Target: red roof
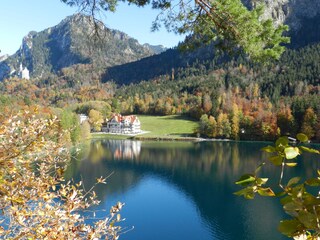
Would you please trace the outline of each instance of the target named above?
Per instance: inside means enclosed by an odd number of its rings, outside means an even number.
[[[112,118],[110,119],[112,120],[114,119],[116,121],[120,123],[120,122],[124,122],[126,120],[131,123],[133,123],[138,119],[137,116],[133,115],[125,116],[120,115],[122,114],[113,114]]]

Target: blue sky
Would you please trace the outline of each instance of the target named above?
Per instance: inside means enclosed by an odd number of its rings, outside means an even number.
[[[19,49],[23,37],[30,31],[41,31],[49,27],[56,25],[67,16],[71,15],[77,12],[77,8],[72,8],[60,2],[60,0],[2,0],[0,7],[0,55],[8,54],[12,54]],[[150,29],[152,21],[156,18],[157,12],[148,8],[140,8],[133,6],[128,6],[125,4],[121,4],[115,13],[107,13],[103,16],[103,20],[107,27],[125,32],[130,36],[136,38],[141,44],[148,43],[155,45],[161,44],[167,47],[171,47],[176,46],[178,42],[183,40],[183,37],[172,33],[167,33],[165,29],[157,32],[151,32]]]

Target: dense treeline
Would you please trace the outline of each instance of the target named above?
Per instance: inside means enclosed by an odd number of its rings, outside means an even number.
[[[220,60],[195,61],[192,66],[178,69],[151,81],[146,81],[121,87],[116,93],[116,97],[122,106],[121,111],[129,113],[152,114],[186,114],[202,121],[198,130],[201,134],[211,137],[243,139],[274,139],[281,134],[294,134],[301,131],[306,132],[309,137],[314,140],[320,140],[319,126],[320,100],[319,96],[320,56],[320,43],[297,50],[288,50],[283,56],[280,62],[263,65],[252,64],[245,59],[239,58],[235,60],[217,64]]]
[[[295,50],[289,49],[284,53],[279,61],[264,65],[254,63],[242,57],[235,57],[234,59],[214,52],[210,46],[198,49],[192,53],[188,52],[181,52],[177,49],[172,49],[161,54],[143,59],[139,61],[108,68],[103,80],[112,80],[118,84],[128,84],[150,79],[162,75],[168,78],[174,78],[178,79],[191,76],[209,74],[210,72],[222,69],[228,73],[227,77],[230,84],[236,82],[237,85],[247,81],[254,81],[263,84],[263,89],[269,97],[274,95],[275,99],[281,95],[288,95],[301,94],[304,86],[309,84],[318,85],[320,81],[319,79],[320,63],[320,44],[314,44]],[[240,70],[246,78],[242,79],[237,78],[237,75],[233,74],[232,70],[240,66],[244,68]]]
[[[225,81],[225,73],[217,72],[215,74],[204,76],[197,76],[174,81],[162,80],[150,82],[143,82],[139,84],[123,87],[116,92],[117,105],[121,112],[128,113],[165,115],[172,114],[185,114],[200,120],[199,133],[209,137],[222,138],[271,140],[280,135],[293,134],[302,131],[307,133],[310,138],[319,139],[319,113],[320,99],[318,94],[311,94],[293,97],[287,96],[283,96],[276,102],[263,95],[258,83],[250,82],[245,86],[234,86],[226,88]]]
[[[58,75],[49,75],[41,79],[25,80],[15,78],[7,79],[0,84],[0,90],[2,95],[0,100],[2,105],[13,101],[28,105],[36,103],[45,106],[67,109],[74,113],[83,113],[91,116],[91,128],[99,130],[102,122],[114,112],[119,112],[123,114],[142,114],[163,115],[178,114],[187,115],[200,120],[199,128],[196,132],[206,137],[240,139],[271,140],[280,135],[288,134],[292,135],[303,130],[313,140],[320,140],[320,100],[319,96],[320,56],[320,43],[297,50],[288,50],[279,62],[266,65],[256,65],[240,57],[231,61],[222,56],[210,60],[205,53],[201,59],[200,49],[195,56],[193,63],[189,64],[190,57],[184,60],[189,67],[173,68],[166,74],[155,77],[151,80],[119,86],[114,82],[101,83],[104,74],[103,70],[93,72],[92,64],[79,64],[61,70]],[[146,66],[140,71],[152,71],[152,62]],[[174,54],[172,49],[168,54]],[[164,66],[158,65],[159,70]],[[153,58],[148,58],[142,61],[146,61]],[[130,77],[130,72],[125,73]]]

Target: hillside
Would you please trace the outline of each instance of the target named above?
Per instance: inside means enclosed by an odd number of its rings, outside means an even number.
[[[300,18],[299,24],[308,24],[300,28],[295,28],[298,21],[288,22],[293,25],[290,34],[298,34],[301,44],[292,43],[279,61],[275,61],[265,65],[252,62],[247,57],[217,52],[211,44],[188,52],[180,52],[177,47],[156,55],[141,57],[137,48],[135,52],[137,61],[130,60],[125,50],[117,55],[113,54],[110,59],[104,53],[81,43],[81,37],[71,39],[81,44],[73,44],[78,48],[69,48],[60,56],[58,51],[35,53],[36,39],[40,39],[38,33],[34,33],[34,37],[20,49],[30,49],[30,56],[26,50],[23,64],[27,63],[26,59],[34,59],[34,66],[40,66],[43,61],[50,64],[43,65],[44,74],[33,75],[32,79],[11,78],[0,82],[0,107],[12,108],[13,104],[17,105],[24,104],[28,105],[37,104],[50,107],[69,108],[78,113],[88,114],[91,109],[98,111],[106,119],[114,112],[125,114],[172,115],[188,116],[200,121],[199,128],[194,130],[201,135],[216,138],[227,138],[251,140],[274,140],[279,136],[305,132],[312,141],[320,141],[320,44],[317,33],[313,31],[307,32],[311,27],[317,30],[317,26],[312,25],[319,21],[318,15],[314,13],[313,17]],[[11,60],[13,66],[14,57],[10,56],[0,62],[0,69],[6,69]],[[118,32],[112,37],[120,40],[113,43],[118,46],[127,38]],[[61,39],[70,33],[59,27]],[[98,50],[108,44],[102,41],[97,46]],[[59,42],[59,46],[69,45],[66,42]],[[151,49],[149,45],[144,45],[143,49]],[[44,58],[31,58],[38,54]],[[43,36],[53,29],[42,32]],[[135,41],[128,39],[127,44]],[[14,60],[17,65],[20,60]],[[288,3],[292,1],[282,1]]]
[[[220,56],[210,57],[210,48],[202,54],[197,54],[198,57],[184,53],[178,53],[176,49],[169,50],[157,56],[145,58],[139,61],[109,68],[107,72],[107,77],[119,84],[137,83],[141,80],[159,79],[178,80],[195,76],[209,77],[214,71],[223,71],[225,76],[225,84],[233,86],[244,86],[253,81],[260,84],[263,94],[273,99],[277,99],[281,96],[288,96],[299,95],[304,87],[308,85],[317,86],[320,84],[320,43],[309,45],[299,49],[288,49],[283,55],[279,61],[273,62],[266,66],[248,61],[247,59],[240,57],[236,57],[231,60],[226,61],[227,57]],[[239,67],[241,68],[240,74]]]
[[[211,44],[210,46],[204,46],[191,52],[180,52],[178,48],[172,49],[155,56],[151,56],[134,62],[108,68],[103,81],[107,81],[112,80],[120,84],[136,83],[142,80],[149,80],[164,75],[170,76],[174,73],[176,76],[180,70],[197,65],[207,65],[204,63],[209,61],[217,67],[214,68],[220,68],[219,64],[228,62],[230,58],[221,57],[215,52],[214,48]],[[310,1],[302,0],[298,1],[290,0],[277,0],[273,1],[265,0],[260,0],[256,1],[250,0],[242,0],[248,8],[252,8],[255,3],[262,2],[266,4],[265,11],[265,17],[273,18],[276,24],[287,24],[290,30],[287,34],[291,37],[291,43],[286,47],[297,50],[316,44],[320,42],[320,1]],[[290,51],[278,62],[280,63],[287,60],[287,56],[291,54],[298,55],[298,52]]]
[[[96,69],[132,62],[165,50],[162,46],[139,45],[138,41],[119,31],[106,28],[102,23],[94,24],[90,17],[76,13],[75,15],[68,17],[55,26],[40,32],[31,31],[24,37],[20,49],[13,55],[8,57],[0,63],[0,80],[9,75],[17,75],[21,64],[29,70],[31,78],[45,76],[51,73],[56,73],[63,68],[71,66],[75,64],[94,64]]]
[[[215,57],[215,52],[213,46],[207,46],[202,48],[197,49],[191,52],[186,51],[182,51],[178,48],[170,49],[162,53],[155,56],[147,57],[137,61],[107,68],[107,70],[102,80],[105,82],[108,81],[113,81],[119,84],[127,84],[140,82],[142,80],[147,80],[155,78],[160,76],[165,75],[169,76],[176,75],[180,69],[187,68],[198,62],[215,60],[222,63],[222,59],[219,57]]]

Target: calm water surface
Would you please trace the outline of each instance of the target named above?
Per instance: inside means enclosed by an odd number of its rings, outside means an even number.
[[[130,229],[134,225],[134,229],[121,236],[121,239],[132,240],[253,240],[287,239],[276,230],[279,221],[285,217],[278,199],[257,197],[253,202],[237,197],[232,193],[240,189],[234,183],[242,174],[253,171],[268,156],[259,150],[268,143],[204,142],[197,143],[185,142],[144,142],[125,140],[98,140],[92,142],[83,148],[73,161],[66,174],[66,178],[72,178],[83,181],[86,188],[90,188],[100,176],[106,176],[112,173],[106,185],[99,185],[96,191],[102,203],[93,209],[97,217],[105,217],[108,213],[109,207],[119,201],[124,202],[125,206],[121,212],[122,217],[127,220],[122,224]],[[299,169],[291,169],[285,173],[287,177],[297,174],[312,175],[314,170],[318,168],[316,161],[300,159]],[[267,164],[260,175],[278,180],[279,170]]]

